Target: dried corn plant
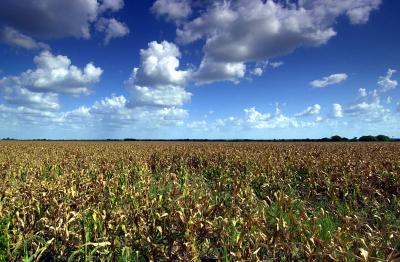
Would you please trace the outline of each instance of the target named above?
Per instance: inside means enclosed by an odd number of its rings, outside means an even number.
[[[222,261],[324,260],[337,261],[398,261],[400,248],[400,143],[216,143],[128,142],[0,142],[0,261],[168,261],[173,260],[198,261],[202,258],[217,258]]]

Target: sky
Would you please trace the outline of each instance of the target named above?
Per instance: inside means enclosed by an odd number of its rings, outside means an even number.
[[[399,1],[387,0],[114,0],[1,0],[0,6],[0,136],[22,139],[96,139],[119,138],[158,139],[252,139],[319,138],[337,135],[349,137],[383,134],[393,137],[400,137],[400,97],[398,83],[400,66]]]

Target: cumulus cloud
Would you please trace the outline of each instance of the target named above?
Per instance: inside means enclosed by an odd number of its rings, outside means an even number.
[[[200,83],[209,83],[217,81],[230,80],[228,81],[238,82],[240,78],[244,76],[246,72],[246,67],[244,63],[240,63],[232,62],[234,63],[217,62],[211,59],[205,58],[201,63],[197,71],[193,73],[193,79]]]
[[[359,98],[363,98],[367,96],[367,90],[364,88],[359,88],[358,92],[358,96]]]
[[[381,104],[379,99],[375,100],[370,102],[365,101],[348,106],[344,111],[344,113],[354,117],[362,117],[363,122],[364,121],[371,121],[374,119],[382,119],[386,114],[390,112],[390,110],[386,108],[382,105]]]
[[[246,115],[246,123],[250,126],[257,128],[262,128],[268,125],[268,120],[271,119],[271,114],[263,114],[259,112],[254,108],[256,107],[252,107],[250,108],[244,109],[244,111]]]
[[[398,121],[393,118],[391,110],[385,106],[392,102],[390,96],[386,97],[384,104],[381,101],[381,96],[386,92],[393,89],[397,86],[397,81],[392,79],[392,75],[396,71],[389,69],[386,76],[381,76],[378,80],[378,84],[379,88],[368,91],[366,88],[359,88],[358,93],[354,101],[344,107],[339,104],[334,104],[333,107],[332,114],[331,114],[333,118],[346,117],[350,117],[358,121],[365,123],[376,123],[384,121],[386,122],[391,121]]]
[[[258,67],[254,68],[251,72],[251,74],[257,76],[261,76],[263,73],[263,69],[261,67]]]
[[[374,10],[378,9],[382,1],[380,0],[345,0],[341,1],[329,0],[306,0],[299,4],[309,10],[313,10],[313,15],[318,16],[321,21],[325,23],[331,23],[336,18],[341,15],[346,15],[349,19],[352,24],[362,24],[367,22],[369,18],[370,13]]]
[[[125,84],[127,88],[132,94],[131,106],[164,106],[168,107],[175,106],[182,106],[184,103],[189,102],[192,94],[186,91],[184,87],[190,76],[191,72],[183,70],[178,70],[179,64],[180,53],[178,48],[175,44],[164,41],[160,43],[153,41],[148,44],[148,48],[140,50],[141,62],[140,67],[134,69],[130,78]]]
[[[318,88],[322,88],[327,86],[329,85],[338,84],[342,82],[348,78],[347,74],[343,73],[339,73],[337,74],[333,74],[323,78],[319,80],[314,80],[309,83],[314,87]]]
[[[398,82],[397,81],[392,79],[393,74],[397,71],[396,70],[390,69],[388,69],[387,74],[384,76],[379,77],[378,83],[379,89],[379,91],[383,93],[391,90],[396,88],[398,84]]]
[[[11,106],[1,105],[3,110],[0,114],[1,119],[6,118],[15,119],[14,123],[40,123],[41,118],[46,111],[46,124],[63,128],[83,129],[87,130],[91,128],[106,130],[117,129],[138,130],[163,128],[167,126],[182,126],[188,115],[188,110],[179,107],[190,100],[192,94],[183,89],[190,77],[191,71],[179,70],[179,62],[180,54],[179,49],[173,44],[165,41],[160,43],[151,42],[147,49],[141,50],[141,62],[140,67],[134,69],[131,78],[125,83],[132,96],[129,100],[123,95],[118,96],[114,95],[95,102],[92,106],[82,106],[71,111],[59,112],[60,107],[58,100],[60,94],[77,95],[90,93],[91,86],[98,81],[102,73],[102,69],[97,67],[90,63],[81,69],[73,65],[68,57],[60,55],[54,55],[48,51],[44,51],[34,58],[36,68],[28,70],[17,76],[11,76],[3,77],[0,81],[0,89],[4,102]]]
[[[364,89],[359,89],[359,93],[357,99],[352,103],[343,109],[343,114],[347,116],[353,117],[359,119],[364,122],[370,122],[375,121],[373,122],[384,120],[388,118],[390,114],[390,109],[386,108],[381,102],[380,92],[375,89],[372,91],[368,92]]]
[[[86,118],[86,122],[90,121],[93,126],[104,125],[115,128],[133,127],[142,128],[158,128],[167,125],[179,125],[183,124],[183,120],[189,115],[185,109],[173,107],[166,108],[142,107],[135,107],[133,108],[128,106],[129,101],[123,95],[117,96],[113,95],[112,97],[107,97],[99,101],[96,101],[91,107],[82,109],[73,113],[76,113],[84,114]],[[70,114],[66,116],[65,120],[69,119],[71,116]]]
[[[381,0],[377,0],[367,1],[367,3],[364,3],[363,0],[358,0],[359,6],[355,5],[352,6],[351,3],[347,3],[348,7],[345,7],[349,10],[345,11],[350,20],[352,24],[361,24],[366,23],[369,19],[370,13],[374,10],[378,8],[381,3]]]
[[[161,16],[165,16],[168,20],[177,21],[186,18],[192,13],[191,4],[190,0],[156,0],[153,5],[151,9],[154,14]]]
[[[58,121],[59,115],[55,112],[47,111],[40,109],[34,108],[30,108],[23,106],[14,107],[10,107],[0,104],[0,121],[7,121],[8,125],[27,127],[27,125],[32,128],[32,125],[48,125],[50,126]]]
[[[205,52],[217,61],[236,62],[265,60],[275,56],[289,53],[298,47],[307,45],[316,46],[324,43],[336,34],[332,27],[337,17],[346,13],[355,22],[367,22],[367,15],[373,10],[378,8],[380,1],[372,0],[345,0],[338,3],[334,1],[302,1],[297,5],[284,5],[274,1],[244,0],[218,2],[210,7],[200,16],[185,24],[177,30],[178,40],[184,43],[191,42],[203,38],[207,38]],[[357,18],[356,13],[362,13],[365,19]]]
[[[211,126],[215,126],[214,128],[218,130],[223,129],[227,129],[231,130],[233,129],[237,129],[239,130],[243,128],[244,119],[231,116],[223,119],[218,119],[214,122],[216,123],[211,123]]]
[[[89,121],[96,122],[91,125],[97,125],[100,123],[109,127],[120,128],[127,125],[132,124],[137,120],[136,118],[137,116],[133,113],[131,109],[127,108],[128,100],[123,96],[117,96],[113,95],[112,97],[108,97],[94,103],[92,107],[88,108],[89,117]]]
[[[23,34],[12,28],[7,26],[4,26],[0,31],[0,42],[2,42],[9,45],[18,47],[30,50],[41,49],[50,49],[50,48],[47,44],[40,42],[35,41],[34,39],[28,36]]]
[[[70,36],[90,38],[90,23],[96,19],[99,7],[97,0],[68,1],[58,0],[21,1],[5,0],[0,2],[0,23],[14,28],[23,33],[36,37],[61,37]]]
[[[336,103],[332,105],[332,117],[335,118],[341,118],[343,117],[343,113],[342,106],[339,104]]]
[[[100,6],[99,7],[99,13],[101,13],[108,10],[116,12],[124,7],[124,0],[102,0],[102,2]]]
[[[104,44],[108,44],[112,38],[118,38],[126,36],[130,31],[126,24],[120,22],[113,18],[110,19],[102,18],[100,19],[99,19],[96,25],[96,30],[100,32],[104,32],[105,33]]]
[[[248,128],[261,129],[273,129],[277,128],[298,127],[304,127],[309,126],[314,124],[310,122],[297,121],[295,118],[284,115],[279,108],[276,108],[276,111],[274,115],[267,113],[262,113],[256,110],[254,106],[250,108],[244,109],[245,116],[243,120],[238,122],[243,123],[244,127]]]
[[[145,87],[139,86],[135,86],[129,89],[133,96],[133,100],[131,104],[133,106],[141,105],[164,106],[168,107],[171,106],[183,106],[184,103],[189,102],[191,97],[191,93],[185,91],[182,87],[174,86],[163,86],[156,88]]]
[[[285,63],[281,61],[277,61],[275,62],[271,62],[267,63],[273,68],[277,68],[280,67]]]
[[[261,62],[255,63],[254,69],[250,71],[250,74],[256,76],[260,76],[266,71],[268,67],[270,67],[274,69],[278,68],[284,64],[282,61],[277,61],[269,62],[271,61],[267,61],[260,63]]]
[[[35,92],[51,93],[75,95],[86,94],[90,94],[90,86],[100,80],[103,70],[91,63],[87,64],[83,69],[81,69],[71,64],[71,60],[67,56],[55,55],[48,51],[44,51],[34,58],[34,62],[36,66],[35,70],[30,69],[17,76],[8,76],[3,78],[0,83],[0,88],[15,89],[26,89]]]
[[[24,127],[29,124],[31,128],[45,125],[51,128],[59,128],[68,130],[72,129],[86,131],[95,130],[105,132],[124,129],[133,130],[144,130],[159,129],[168,126],[170,127],[183,125],[184,121],[187,117],[188,113],[185,109],[173,107],[167,108],[161,108],[137,107],[133,108],[127,107],[128,100],[123,96],[112,95],[96,102],[90,107],[81,106],[73,110],[64,112],[55,111],[44,108],[32,108],[25,106],[11,107],[0,104],[0,120],[5,120],[11,125],[18,127]]]
[[[0,80],[0,92],[3,96],[4,101],[11,105],[20,106],[31,108],[39,110],[56,111],[60,108],[58,101],[58,97],[57,94],[53,94],[49,93],[48,94],[42,93],[38,93],[32,92],[27,89],[18,86],[10,87],[6,85],[3,85],[3,80]]]
[[[296,114],[295,115],[296,117],[300,117],[316,115],[320,113],[321,107],[319,104],[315,104],[315,105],[307,107],[303,112]]]
[[[297,4],[284,4],[280,1],[240,0],[236,1],[214,1],[194,19],[183,23],[177,28],[177,42],[187,44],[205,38],[204,53],[204,64],[210,61],[214,63],[241,63],[265,61],[275,57],[287,54],[302,46],[320,46],[336,35],[333,27],[337,18],[343,15],[347,15],[352,23],[362,23],[367,22],[370,12],[378,8],[381,0],[344,0],[339,3],[333,0],[325,1],[320,0],[314,1],[296,1]]]
[[[239,132],[248,132],[252,130],[279,129],[291,127],[305,127],[313,125],[315,123],[298,121],[296,119],[286,116],[280,113],[273,115],[269,113],[262,113],[256,110],[254,106],[243,110],[245,116],[231,116],[224,118],[219,118],[215,120],[211,121],[202,120],[200,121],[194,121],[187,124],[186,126],[193,131],[212,132],[224,132],[220,134],[225,134],[229,133],[234,132],[236,139]]]
[[[209,127],[207,121],[203,120],[199,121],[193,121],[187,124],[187,127],[194,130],[199,131],[208,131],[209,129]]]
[[[112,12],[115,12],[124,7],[124,0],[83,0],[75,1],[53,0],[21,1],[4,0],[0,2],[0,27],[11,28],[4,37],[0,38],[4,42],[17,44],[24,47],[33,46],[32,41],[37,38],[44,39],[53,38],[74,37],[88,39],[91,35],[91,28],[99,18]],[[111,19],[109,25],[104,31],[109,39],[117,36],[121,36],[122,32],[126,32],[126,25]],[[43,45],[39,41],[37,44]]]

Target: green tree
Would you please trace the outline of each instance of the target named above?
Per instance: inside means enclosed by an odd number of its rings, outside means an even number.
[[[390,138],[388,136],[384,135],[378,135],[377,137],[376,135],[376,140],[379,141],[390,141]]]
[[[375,136],[369,135],[367,136],[361,136],[359,139],[359,141],[367,142],[370,141],[377,141],[377,138]]]

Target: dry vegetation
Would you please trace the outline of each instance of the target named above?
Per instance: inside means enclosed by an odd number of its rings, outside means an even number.
[[[134,142],[130,143],[36,142],[0,142],[0,261],[26,260],[113,261],[183,260],[188,261],[215,257],[223,261],[320,260],[395,260],[400,250],[400,143],[154,143]]]

